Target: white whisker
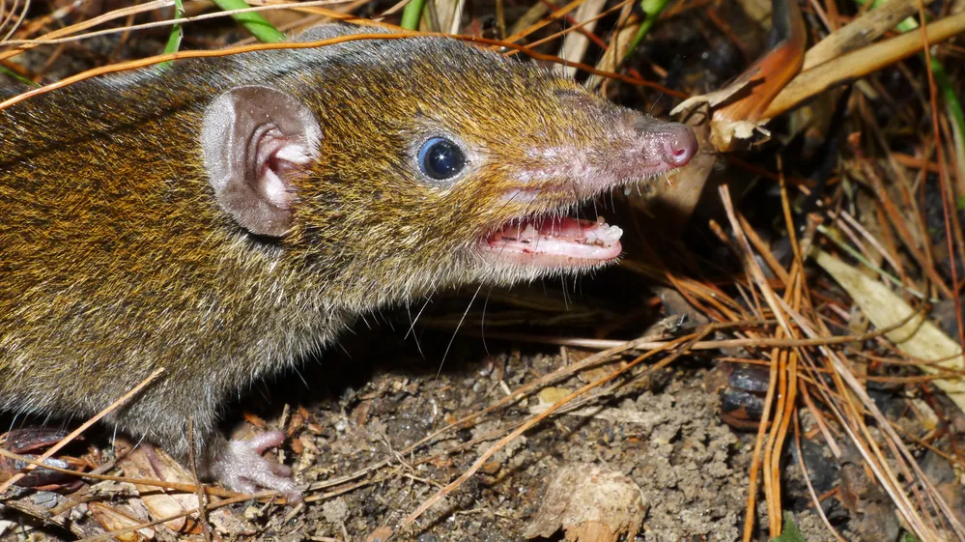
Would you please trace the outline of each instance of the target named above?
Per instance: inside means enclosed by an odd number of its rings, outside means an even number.
[[[480,284],[470,301],[459,322],[449,342],[445,351],[436,376],[438,377],[441,373],[443,367],[448,354],[453,344],[457,334],[470,310],[473,303],[482,287],[482,285]]]

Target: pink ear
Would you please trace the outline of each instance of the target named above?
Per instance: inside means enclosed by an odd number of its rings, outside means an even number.
[[[202,129],[202,147],[209,180],[220,206],[242,226],[256,235],[282,236],[291,226],[291,206],[296,197],[290,181],[292,175],[317,158],[322,135],[320,126],[309,109],[297,98],[276,89],[260,86],[246,86],[236,88],[221,95],[207,108]]]

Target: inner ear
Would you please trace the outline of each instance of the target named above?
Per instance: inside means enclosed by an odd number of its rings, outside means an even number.
[[[322,133],[319,124],[307,106],[294,96],[270,87],[258,86],[236,87],[220,96],[206,110],[201,134],[205,168],[219,205],[240,225],[256,235],[281,236],[291,227],[292,207],[297,195],[292,181],[299,172],[318,157]]]

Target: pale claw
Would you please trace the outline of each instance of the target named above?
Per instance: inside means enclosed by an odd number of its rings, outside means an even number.
[[[228,488],[243,493],[255,493],[259,487],[278,491],[291,501],[301,501],[301,494],[292,480],[290,468],[261,457],[262,453],[283,443],[285,439],[284,432],[273,431],[261,434],[249,440],[232,440],[228,442],[224,453],[214,461],[213,470],[216,477]]]

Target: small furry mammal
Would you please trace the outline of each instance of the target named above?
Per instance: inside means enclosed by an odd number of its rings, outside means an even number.
[[[616,259],[621,251],[619,227],[567,218],[566,212],[598,194],[685,165],[697,150],[691,129],[618,107],[536,67],[446,39],[426,38],[354,41],[315,49],[279,50],[176,63],[168,70],[151,69],[77,84],[0,110],[0,411],[85,417],[101,410],[162,366],[166,374],[108,420],[184,459],[189,448],[186,427],[192,418],[205,471],[232,488],[250,493],[257,486],[298,494],[286,468],[261,458],[260,451],[283,440],[279,433],[268,433],[249,442],[229,441],[216,430],[221,406],[229,396],[325,347],[360,314],[423,296],[437,288],[469,283],[506,284],[597,268]],[[317,40],[360,31],[353,27],[333,25],[308,30],[299,40]]]

